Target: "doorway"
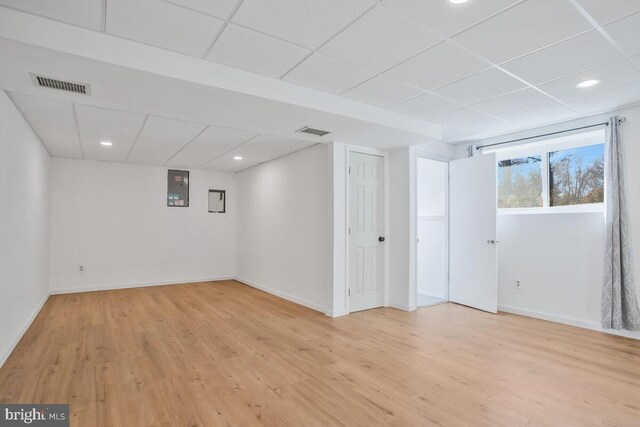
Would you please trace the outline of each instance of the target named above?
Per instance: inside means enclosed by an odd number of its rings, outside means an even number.
[[[381,156],[356,152],[351,152],[349,157],[348,198],[348,237],[349,259],[348,282],[349,311],[352,312],[384,306],[385,288],[385,202],[384,187],[385,161]]]
[[[448,215],[448,163],[424,158],[417,158],[416,166],[417,216],[417,248],[416,303],[417,307],[424,307],[443,303],[449,301],[449,263],[448,236],[449,232]]]

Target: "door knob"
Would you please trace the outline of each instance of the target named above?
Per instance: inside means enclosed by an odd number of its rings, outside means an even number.
[[[378,239],[379,242],[383,242],[385,241],[385,237],[384,236],[380,236]]]
[[[498,240],[493,240],[494,239],[490,240],[487,240],[487,243],[490,244],[494,244],[498,243]]]

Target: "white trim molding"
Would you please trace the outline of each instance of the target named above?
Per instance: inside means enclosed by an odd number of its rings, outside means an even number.
[[[324,314],[328,317],[335,318],[345,316],[350,314],[343,310],[332,310],[328,308],[326,310],[325,308]]]
[[[621,330],[605,329],[597,322],[590,321],[561,316],[548,313],[525,309],[511,306],[499,305],[498,307],[498,311],[530,317],[563,324],[588,329],[613,335],[636,339],[640,339],[640,332]]]
[[[326,314],[325,307],[323,306],[306,300],[281,291],[262,285],[246,279],[236,278],[232,280],[234,280],[241,283],[259,290],[266,292],[270,294],[284,299],[306,307],[324,314]],[[335,315],[330,317],[336,317]]]
[[[402,303],[394,302],[390,302],[388,306],[392,308],[393,308],[408,312],[415,311],[418,307]]]
[[[206,282],[230,280],[235,280],[235,277],[215,277],[211,278],[207,278],[161,281],[153,282],[135,283],[119,285],[105,285],[77,288],[55,289],[51,289],[49,293],[51,295],[78,293],[97,291],[115,290],[124,289],[159,286],[173,285]]]
[[[0,368],[1,368],[14,350],[26,332],[30,327],[35,319],[38,315],[46,303],[50,295],[50,292],[47,292],[41,301],[36,307],[27,320],[16,336],[13,341],[9,346],[0,356]]]

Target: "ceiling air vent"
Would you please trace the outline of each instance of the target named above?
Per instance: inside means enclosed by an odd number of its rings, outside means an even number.
[[[311,128],[307,126],[295,131],[297,132],[310,134],[319,136],[323,136],[329,134],[330,132],[312,128]]]
[[[35,85],[40,87],[44,87],[72,92],[82,94],[89,94],[90,90],[90,86],[86,84],[76,82],[64,81],[38,75],[33,75],[32,73],[32,78]]]

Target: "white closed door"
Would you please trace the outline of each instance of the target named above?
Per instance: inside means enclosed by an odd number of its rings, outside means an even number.
[[[473,307],[493,313],[497,313],[497,257],[496,224],[496,165],[495,154],[491,153],[453,161],[450,164],[450,301]]]
[[[384,306],[384,247],[385,243],[384,230],[384,163],[383,158],[378,156],[358,153],[351,153],[350,157],[349,178],[349,298],[349,312]]]

